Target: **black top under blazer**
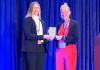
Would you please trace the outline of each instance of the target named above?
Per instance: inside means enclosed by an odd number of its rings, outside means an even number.
[[[24,27],[23,25],[24,33],[24,44],[22,48],[22,51],[25,52],[47,52],[46,44],[45,44],[46,42],[47,41],[43,39],[43,36],[45,33],[46,35],[45,29],[45,25],[43,21],[41,20],[40,20],[42,24],[43,28],[43,35],[39,35],[37,35],[36,27],[35,22],[32,18],[33,17],[26,17],[24,21]],[[37,40],[44,40],[44,43],[40,45],[36,43],[39,41]]]

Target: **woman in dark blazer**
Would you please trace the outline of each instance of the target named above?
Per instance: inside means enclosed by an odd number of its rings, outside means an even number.
[[[78,32],[78,26],[77,22],[71,19],[70,18],[70,12],[71,14],[69,6],[68,7],[67,3],[63,3],[65,4],[61,5],[60,9],[62,20],[63,18],[64,22],[63,25],[62,23],[58,31],[58,33],[56,37],[56,38],[58,41],[58,47],[56,51],[56,70],[76,70],[76,65],[77,55],[76,44],[78,40],[79,33]]]
[[[22,62],[23,60],[22,67],[23,65],[22,70],[43,70],[43,68],[45,60],[45,55],[47,54],[45,54],[47,51],[46,46],[45,42],[46,44],[46,40],[48,35],[46,35],[45,29],[45,25],[41,18],[41,13],[40,4],[37,2],[32,2],[30,5],[27,13],[24,20],[24,46],[22,48]]]

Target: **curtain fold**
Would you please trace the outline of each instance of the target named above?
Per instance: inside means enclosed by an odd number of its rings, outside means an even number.
[[[14,0],[6,0],[8,1],[4,0],[0,0],[0,9],[1,7],[0,14],[0,63],[1,61],[0,66],[0,70],[17,70],[15,69],[17,65],[17,60],[16,62],[17,56],[17,52],[16,54],[17,50],[16,51],[17,47],[16,40],[17,40],[16,36],[17,38],[16,33],[16,22],[17,24],[16,17],[16,1]]]

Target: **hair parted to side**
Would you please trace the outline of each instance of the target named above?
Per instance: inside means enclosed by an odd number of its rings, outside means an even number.
[[[40,6],[39,18],[41,18],[41,9],[40,4],[36,1],[32,2],[31,3],[29,6],[27,13],[25,17],[32,17],[32,13],[33,7],[35,4],[38,4],[39,8]]]

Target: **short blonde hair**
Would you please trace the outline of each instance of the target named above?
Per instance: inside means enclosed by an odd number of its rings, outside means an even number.
[[[70,8],[69,7],[67,3],[63,3],[65,4],[61,5],[60,10],[61,12],[63,8],[64,8],[69,11],[69,14],[71,14]]]
[[[39,18],[41,18],[41,11],[40,4],[36,1],[35,1],[31,3],[28,9],[27,13],[25,17],[32,17],[32,13],[33,7],[36,3],[39,7],[40,9],[39,15]]]

